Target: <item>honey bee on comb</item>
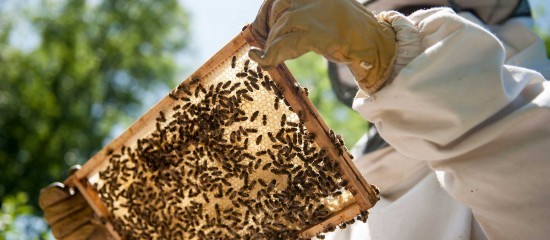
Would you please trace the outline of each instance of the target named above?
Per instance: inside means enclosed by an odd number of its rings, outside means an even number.
[[[352,219],[367,220],[367,211],[378,199],[377,194],[361,176],[351,163],[341,137],[326,127],[309,100],[293,88],[295,81],[285,67],[265,71],[246,56],[251,44],[255,44],[248,31],[244,31],[188,79],[182,83],[105,149],[104,153],[85,164],[80,174],[91,183],[86,193],[97,192],[96,202],[92,202],[98,216],[105,218],[105,223],[116,239],[239,239],[246,238],[273,239],[295,239],[322,236],[324,232],[335,230],[335,226],[349,226]],[[81,181],[76,181],[79,188],[85,188]]]

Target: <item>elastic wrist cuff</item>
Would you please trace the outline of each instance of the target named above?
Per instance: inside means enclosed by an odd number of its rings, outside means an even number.
[[[396,43],[396,52],[388,68],[380,76],[374,76],[374,74],[369,72],[371,66],[368,62],[354,63],[349,65],[350,70],[354,73],[360,88],[370,96],[392,81],[404,67],[420,54],[424,50],[421,46],[421,38],[417,27],[404,16],[400,13],[395,11],[387,11],[379,14],[377,18],[384,23],[389,24],[395,33]]]
[[[424,49],[421,44],[421,37],[418,28],[404,15],[396,11],[387,11],[379,14],[377,17],[382,20],[390,24],[396,33],[397,51],[392,70],[386,84],[390,82],[397,76],[399,72],[415,58],[422,53]]]

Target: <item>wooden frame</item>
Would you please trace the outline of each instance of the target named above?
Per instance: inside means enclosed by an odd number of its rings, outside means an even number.
[[[92,157],[82,168],[65,181],[66,185],[78,188],[100,219],[111,233],[115,239],[121,239],[109,221],[109,213],[106,207],[90,184],[88,179],[96,174],[103,165],[107,163],[109,153],[114,149],[119,149],[124,143],[136,140],[149,131],[150,125],[145,124],[154,120],[159,111],[163,111],[170,108],[174,101],[170,96],[166,96],[118,137]],[[328,156],[332,159],[336,159],[342,172],[354,190],[355,203],[347,207],[320,224],[311,227],[301,232],[300,237],[310,238],[331,227],[335,227],[339,224],[352,219],[373,206],[379,198],[374,187],[367,183],[353,163],[348,154],[338,154],[338,152],[328,150]],[[305,113],[305,125],[307,130],[316,134],[316,143],[321,147],[328,149],[337,149],[334,140],[330,138],[331,131],[322,119],[305,92],[300,88],[295,87],[297,82],[283,63],[268,72],[281,89],[285,98],[295,113],[300,111]],[[209,60],[183,82],[189,81],[194,78],[204,76],[223,61],[231,57],[234,52],[247,44],[256,47],[261,47],[252,35],[249,27],[247,27]]]

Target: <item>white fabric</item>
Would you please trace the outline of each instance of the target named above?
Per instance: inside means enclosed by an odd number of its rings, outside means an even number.
[[[474,10],[484,21],[490,24],[499,23],[509,16],[515,9],[519,3],[519,0],[454,0],[460,9]],[[419,6],[450,6],[450,1],[446,0],[381,0],[377,1],[372,1],[367,6],[368,9],[376,13],[391,10],[396,10],[404,7]]]
[[[377,16],[390,24],[396,33],[397,46],[397,56],[394,62],[389,82],[395,78],[399,74],[400,70],[410,63],[415,58],[422,53],[423,49],[421,45],[421,37],[418,28],[405,17],[401,14],[395,11],[390,11],[386,12],[382,12]]]
[[[543,76],[550,77],[550,64],[546,58],[543,44],[526,26],[514,20],[494,29],[496,36],[473,22],[473,16],[460,17],[448,9],[431,9],[414,13],[407,19],[418,28],[424,52],[401,69],[393,81],[371,97],[359,93],[353,106],[368,120],[375,123],[380,133],[393,148],[382,149],[369,155],[358,158],[356,164],[370,183],[381,186],[382,199],[372,210],[367,224],[360,224],[328,235],[329,239],[476,239],[486,237],[490,239],[547,239],[550,235],[550,87]]]

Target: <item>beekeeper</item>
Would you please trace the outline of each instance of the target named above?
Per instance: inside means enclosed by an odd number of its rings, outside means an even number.
[[[356,156],[369,152],[356,160],[356,165],[368,180],[381,189],[381,199],[372,210],[367,224],[358,223],[329,235],[333,239],[541,239],[550,235],[550,85],[544,80],[550,78],[550,64],[546,57],[543,42],[529,29],[530,17],[521,17],[526,1],[429,1],[381,0],[369,3],[368,8],[376,12],[376,16],[355,0],[266,0],[252,26],[257,38],[266,40],[264,49],[252,49],[248,55],[266,69],[312,50],[332,61],[347,65],[355,77],[359,89],[352,106],[375,125],[381,138],[371,131],[370,138],[364,138],[355,149]],[[93,232],[99,240],[104,231],[93,224],[93,215],[80,194],[72,194],[59,184],[55,184],[42,191],[40,204],[56,238],[85,239]],[[396,9],[406,13],[420,8],[447,5],[461,12],[457,14],[450,8],[432,8],[416,11],[408,16],[392,11],[380,10]],[[349,79],[341,78],[343,85],[351,85]]]
[[[550,67],[542,41],[530,29],[531,18],[525,16],[526,1],[429,1],[382,0],[370,3],[367,7],[380,13],[375,15],[354,0],[280,0],[265,2],[254,26],[257,37],[266,39],[264,50],[253,49],[249,56],[267,68],[312,50],[330,60],[348,65],[360,88],[352,107],[374,124],[379,133],[390,145],[386,146],[378,140],[372,143],[379,146],[356,160],[356,165],[368,181],[379,186],[382,198],[371,211],[367,224],[360,223],[328,235],[333,239],[547,239],[550,234],[550,86],[545,80],[550,77]],[[405,12],[426,7],[448,5],[462,12],[458,14],[449,8],[433,8],[417,11],[407,17],[397,12],[379,10],[399,9]],[[359,146],[354,152],[360,153],[364,150]]]

